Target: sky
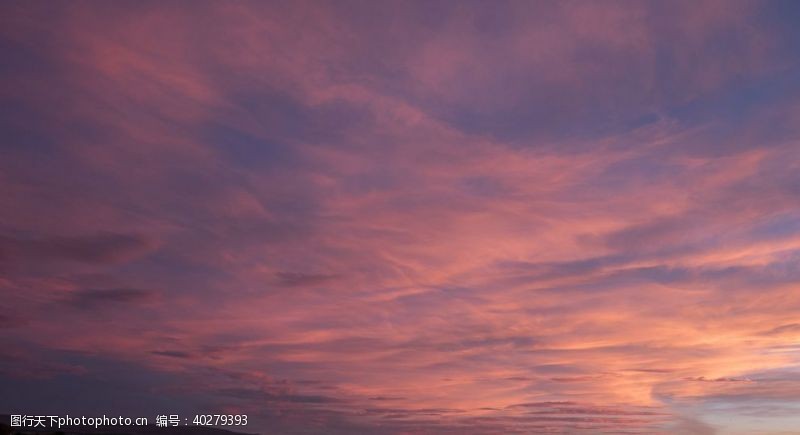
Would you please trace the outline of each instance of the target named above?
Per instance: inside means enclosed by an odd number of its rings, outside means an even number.
[[[320,1],[170,1],[2,2],[0,11],[0,413],[73,415],[248,414],[250,424],[242,431],[283,434],[500,434],[526,433],[789,434],[800,428],[800,5],[791,1]]]

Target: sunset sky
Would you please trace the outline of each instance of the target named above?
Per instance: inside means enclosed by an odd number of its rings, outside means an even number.
[[[7,0],[0,7],[0,414],[141,415],[247,413],[250,425],[236,430],[266,434],[505,434],[520,433],[797,434],[800,423],[800,1],[671,1],[153,1],[35,2]]]

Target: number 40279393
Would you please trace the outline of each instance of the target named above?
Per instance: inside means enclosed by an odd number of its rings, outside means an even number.
[[[230,414],[201,414],[195,416],[192,424],[204,426],[243,426],[247,425],[247,415],[241,414],[232,415]]]

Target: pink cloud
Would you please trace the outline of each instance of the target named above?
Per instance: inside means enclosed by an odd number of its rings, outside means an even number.
[[[3,72],[14,85],[3,93],[29,112],[9,118],[0,176],[0,290],[11,314],[0,316],[0,340],[21,350],[3,363],[8,379],[32,374],[55,383],[59,374],[92,380],[97,372],[90,363],[33,363],[39,358],[84,358],[130,364],[169,381],[153,391],[201,397],[214,407],[251,412],[283,429],[409,433],[529,431],[641,432],[714,430],[684,404],[793,401],[797,300],[797,143],[763,134],[789,102],[769,93],[745,120],[721,108],[715,95],[732,92],[743,107],[756,97],[738,95],[737,80],[761,81],[788,65],[773,52],[783,36],[755,18],[760,4],[679,3],[663,11],[657,3],[501,4],[492,12],[481,6],[388,5],[373,21],[370,10],[311,2],[292,4],[198,4],[190,10],[176,5],[73,5],[56,14],[33,5],[9,7],[17,19],[1,33],[39,70]],[[687,121],[687,104],[708,105],[712,115]],[[728,143],[720,125],[751,139]],[[613,127],[582,130],[587,124]]]

